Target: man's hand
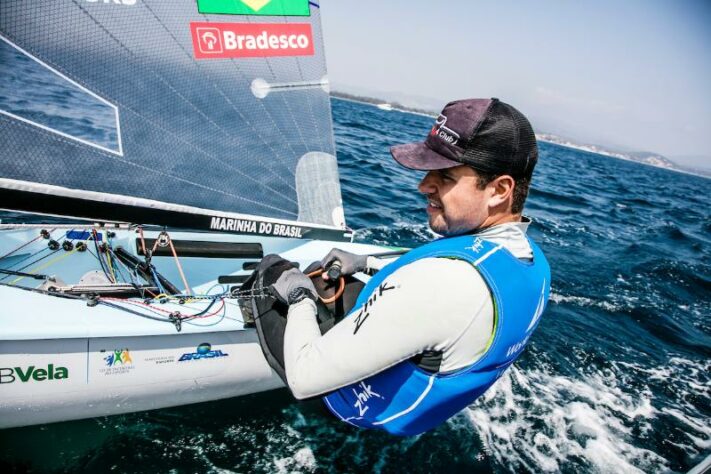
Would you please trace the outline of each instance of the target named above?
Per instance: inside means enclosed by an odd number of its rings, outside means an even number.
[[[273,295],[283,303],[288,304],[289,295],[295,288],[303,288],[310,292],[314,300],[318,299],[318,295],[311,279],[299,270],[296,268],[291,268],[281,274],[276,283],[275,283],[269,287]]]
[[[365,271],[367,267],[367,261],[368,255],[358,255],[335,248],[333,248],[321,262],[321,267],[325,270],[329,268],[336,261],[340,262],[340,272],[342,276],[347,276],[358,272]],[[327,273],[323,272],[322,277],[327,280],[329,279]]]

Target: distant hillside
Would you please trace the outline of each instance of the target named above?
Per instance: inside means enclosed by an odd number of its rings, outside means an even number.
[[[672,170],[711,178],[711,170],[688,167],[680,165],[666,157],[652,152],[624,152],[613,150],[604,146],[592,144],[581,144],[574,140],[547,133],[535,134],[538,140],[602,155]],[[397,102],[391,102],[385,99],[337,91],[332,91],[331,96],[338,98],[375,105],[384,104],[390,104],[394,109],[436,117],[440,112],[426,109],[407,106]]]
[[[543,141],[581,150],[625,160],[638,162],[643,164],[706,177],[711,177],[711,173],[707,170],[681,166],[668,158],[659,154],[651,152],[624,152],[616,151],[600,145],[590,144],[579,144],[570,139],[565,138],[550,134],[541,133],[536,135],[537,139]]]
[[[393,102],[383,99],[363,96],[337,91],[332,91],[331,96],[338,98],[376,105],[389,103],[393,108],[401,111],[417,113],[420,114],[434,117],[438,116],[438,112],[412,107],[406,106],[397,102]]]

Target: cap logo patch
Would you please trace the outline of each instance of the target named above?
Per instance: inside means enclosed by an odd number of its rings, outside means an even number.
[[[447,143],[451,145],[455,145],[459,142],[460,137],[458,133],[445,126],[447,119],[446,115],[440,114],[436,120],[434,125],[430,133],[431,136],[437,136],[441,139]]]

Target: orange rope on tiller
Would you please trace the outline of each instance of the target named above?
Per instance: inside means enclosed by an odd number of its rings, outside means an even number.
[[[339,286],[336,292],[333,297],[329,298],[325,298],[318,296],[324,304],[329,304],[334,302],[341,297],[345,289],[345,279],[341,276],[339,279]],[[311,278],[321,275],[324,271],[324,269],[318,269],[306,275]]]

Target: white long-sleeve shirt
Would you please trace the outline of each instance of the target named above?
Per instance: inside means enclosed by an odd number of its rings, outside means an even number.
[[[472,364],[484,354],[493,333],[494,325],[493,303],[488,287],[476,269],[469,263],[461,260],[444,258],[425,258],[402,267],[391,274],[374,292],[367,310],[344,319],[322,336],[316,320],[316,304],[307,298],[289,308],[284,340],[284,358],[287,381],[294,395],[299,399],[321,395],[366,378],[425,351],[435,351],[441,353],[440,373],[450,372]],[[500,244],[519,259],[532,259],[532,250],[525,234],[530,222],[515,222],[496,226],[477,232],[478,237]],[[378,269],[379,262],[371,257],[367,260],[369,265]]]

